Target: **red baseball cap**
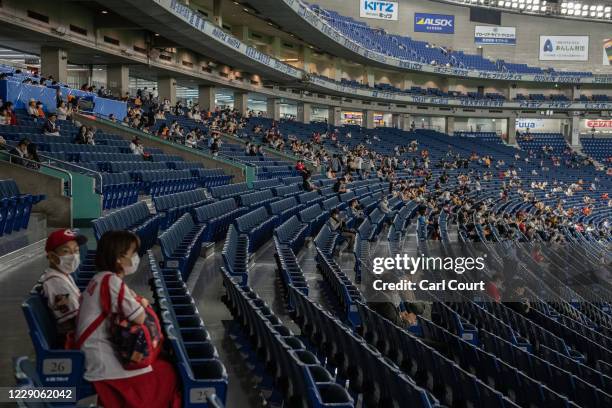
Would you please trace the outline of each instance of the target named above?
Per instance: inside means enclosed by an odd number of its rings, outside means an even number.
[[[78,234],[74,231],[70,229],[59,229],[54,231],[48,236],[45,247],[46,252],[52,251],[60,246],[65,244],[71,241],[76,241],[78,245],[82,245],[86,243],[87,239],[85,236]]]

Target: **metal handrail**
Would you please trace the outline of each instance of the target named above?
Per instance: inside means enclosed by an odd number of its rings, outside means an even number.
[[[25,168],[29,168],[18,163],[13,163],[13,158],[17,158],[23,162],[31,163],[34,165],[43,167],[51,169],[58,172],[65,173],[68,177],[68,196],[72,198],[73,192],[73,187],[72,174],[68,171],[64,169],[54,166],[49,163],[39,162],[16,155],[7,151],[2,153],[2,155],[8,156],[8,162]],[[32,171],[36,169],[30,168]]]
[[[98,183],[96,183],[99,187],[100,194],[103,190],[103,180],[102,173],[98,171],[92,170],[88,168],[80,166],[74,163],[58,159],[44,155],[39,155],[40,157],[45,158],[50,165],[51,161],[60,163],[64,166],[75,168],[77,172],[87,175],[93,175]]]

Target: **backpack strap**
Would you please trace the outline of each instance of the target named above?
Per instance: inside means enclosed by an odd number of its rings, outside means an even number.
[[[102,311],[98,317],[87,327],[75,343],[75,348],[80,349],[83,344],[88,338],[106,319],[110,313],[110,287],[109,283],[112,273],[107,273],[102,279],[101,284],[99,289],[100,293],[100,298]]]

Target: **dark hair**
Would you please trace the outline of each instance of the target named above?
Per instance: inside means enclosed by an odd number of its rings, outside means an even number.
[[[132,244],[136,244],[136,250],[140,249],[140,240],[136,234],[126,230],[117,230],[115,231],[108,231],[103,234],[97,245],[95,261],[96,269],[99,271],[106,271],[117,272],[118,261],[120,257],[126,254]]]

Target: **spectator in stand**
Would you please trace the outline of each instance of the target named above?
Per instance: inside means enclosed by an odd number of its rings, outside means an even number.
[[[25,165],[25,161],[22,159],[27,158],[28,153],[27,148],[28,144],[30,143],[29,140],[25,138],[19,141],[18,145],[9,152],[12,155],[11,159],[12,163],[19,165]]]
[[[95,324],[102,313],[103,292],[108,298],[112,313],[119,314],[133,324],[139,325],[145,321],[145,309],[149,304],[148,300],[138,295],[125,284],[124,278],[137,272],[140,261],[138,253],[140,242],[136,235],[127,231],[109,231],[102,236],[97,246],[95,262],[98,273],[92,277],[87,288],[83,293],[76,325],[76,339],[82,343],[80,347],[85,356],[85,370],[84,379],[91,382],[98,396],[98,404],[105,407],[137,408],[142,407],[179,408],[181,404],[180,388],[174,367],[168,362],[159,357],[152,365],[140,369],[126,370],[118,359],[114,344],[111,341],[111,324]],[[108,287],[103,283],[108,281]]]
[[[339,209],[335,208],[331,210],[331,215],[329,221],[330,229],[335,232],[339,232],[346,241],[346,245],[343,249],[347,252],[352,252],[354,244],[356,235],[356,231],[352,229],[348,228],[344,219],[341,215]],[[335,251],[334,250],[335,255],[339,254],[341,251],[340,247],[337,247]]]
[[[144,147],[138,137],[135,137],[131,142],[129,147],[133,154],[138,155],[144,155]]]
[[[298,160],[294,169],[300,173],[304,173],[306,168],[304,163],[302,160]]]
[[[214,156],[217,156],[220,148],[220,143],[218,134],[214,133],[210,136],[209,140],[208,145],[211,152]]]
[[[366,216],[364,211],[359,202],[357,199],[352,199],[349,204],[349,210],[352,217],[353,217],[355,221],[355,225],[360,225],[364,220]]]
[[[45,114],[43,108],[43,106],[42,102],[38,101],[36,104],[37,116],[38,118],[43,119],[45,118]]]
[[[7,116],[6,108],[3,106],[1,107],[0,108],[0,125],[9,125],[10,117]]]
[[[75,144],[87,144],[87,135],[88,131],[86,126],[82,125],[80,128],[74,141]]]
[[[38,111],[36,105],[36,100],[34,99],[30,99],[28,105],[27,109],[27,113],[30,117],[37,118],[38,116]]]
[[[67,120],[68,116],[68,110],[64,101],[62,100],[58,103],[57,110],[57,119],[60,120]]]
[[[307,170],[306,171],[302,173],[303,178],[303,182],[302,186],[305,192],[306,191],[316,191],[319,189],[312,181],[311,176],[311,172]]]
[[[15,113],[14,112],[13,107],[13,103],[11,102],[6,102],[2,107],[5,113],[4,112],[5,118],[5,123],[8,125],[17,125],[17,118]]]
[[[42,286],[42,293],[46,300],[48,306],[55,318],[58,337],[55,344],[63,347],[66,341],[66,336],[76,329],[76,318],[78,313],[81,294],[71,275],[78,267],[80,263],[80,254],[79,247],[87,242],[87,238],[68,229],[60,229],[54,231],[48,236],[45,247],[48,262],[48,266],[38,281]]]
[[[0,151],[4,151],[8,150],[8,145],[7,147],[6,140],[3,138],[5,137],[0,136]]]
[[[341,177],[336,180],[336,182],[333,186],[333,191],[338,194],[346,193],[347,191],[346,182],[344,177]]]
[[[503,282],[504,278],[502,273],[496,272],[492,277],[491,281],[486,283],[485,289],[486,293],[492,298],[492,300],[499,303],[501,300],[501,292],[503,289]]]
[[[43,130],[45,135],[61,136],[60,135],[60,128],[57,124],[56,122],[57,116],[55,113],[51,113],[45,123]]]
[[[385,216],[388,219],[392,217],[393,213],[389,207],[388,199],[387,196],[383,196],[383,197],[378,207],[379,209]]]
[[[198,141],[194,131],[191,131],[187,136],[185,143],[186,146],[191,148],[195,148],[197,147],[197,143]]]
[[[34,143],[29,143],[27,146],[27,158],[30,160],[25,163],[26,168],[27,167],[36,170],[40,169],[40,164],[39,164],[41,161],[39,155],[38,156],[37,145]]]

